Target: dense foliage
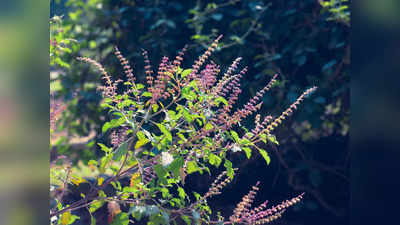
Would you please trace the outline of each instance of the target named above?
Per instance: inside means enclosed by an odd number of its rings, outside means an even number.
[[[346,216],[348,177],[347,179],[348,155],[346,146],[349,127],[349,73],[350,54],[349,45],[349,14],[347,1],[318,1],[314,0],[296,1],[278,1],[229,0],[212,2],[206,1],[183,1],[70,0],[52,4],[52,15],[65,15],[52,26],[52,93],[62,106],[55,131],[53,159],[58,155],[65,155],[72,160],[73,170],[80,168],[82,172],[89,161],[104,154],[96,143],[103,143],[110,147],[109,132],[102,133],[103,124],[115,118],[101,107],[102,96],[96,92],[100,75],[76,60],[77,56],[83,55],[99,61],[117,79],[125,80],[125,76],[113,54],[114,45],[118,45],[126,53],[125,57],[134,63],[136,80],[142,83],[146,81],[141,49],[146,49],[150,58],[156,63],[165,55],[174,55],[188,42],[186,59],[191,59],[200,54],[220,32],[225,35],[211,59],[223,69],[227,69],[226,61],[233,61],[238,56],[242,56],[242,63],[249,66],[248,71],[241,84],[243,92],[232,110],[241,105],[278,72],[280,77],[273,95],[266,94],[262,99],[264,106],[258,111],[262,115],[278,115],[281,109],[289,106],[304,89],[314,85],[320,86],[318,96],[304,105],[289,124],[276,131],[280,139],[279,151],[273,151],[271,166],[273,170],[264,173],[273,181],[275,189],[290,191],[305,191],[311,195],[302,206],[312,211],[319,210],[321,217],[331,216],[327,212],[336,217]],[[255,169],[265,168],[256,163],[257,158],[234,158],[244,177]],[[253,119],[243,119],[242,124],[248,127],[253,125]],[[248,180],[244,188],[238,189],[242,194],[253,181]],[[124,84],[117,86],[123,89]]]

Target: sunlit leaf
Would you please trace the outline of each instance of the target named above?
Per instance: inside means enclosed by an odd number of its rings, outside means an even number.
[[[248,147],[244,147],[241,149],[243,149],[245,153],[247,158],[249,159],[251,156],[251,149]]]
[[[70,224],[71,214],[70,210],[67,210],[67,211],[63,213],[61,217],[62,217],[61,219],[61,223],[62,225],[66,225]]]
[[[205,126],[205,130],[207,131],[213,129],[213,125],[211,123],[207,123]]]
[[[125,118],[121,117],[117,119],[113,119],[110,121],[105,123],[102,128],[102,133],[104,133],[108,130],[112,128],[114,128],[120,126],[125,123]]]
[[[170,131],[162,124],[157,124],[157,125],[161,132],[165,135],[167,140],[171,142],[172,142],[172,135]]]
[[[261,149],[258,149],[260,153],[263,157],[265,160],[267,164],[268,166],[270,162],[270,158],[268,154],[265,150]]]
[[[99,179],[98,177],[98,183],[97,181],[99,187],[100,186],[103,184],[104,180],[103,176],[102,178],[101,176]]]
[[[209,158],[209,162],[210,164],[215,166],[218,167],[219,167],[219,166],[222,161],[222,159],[216,155],[211,153],[208,157]]]
[[[182,70],[184,71],[180,74],[181,78],[184,78],[192,72],[192,69],[184,69],[186,70]]]
[[[122,156],[126,154],[128,150],[128,142],[131,140],[128,140],[124,142],[115,150],[113,158],[114,161],[119,161],[122,157]]]
[[[152,93],[150,92],[143,92],[142,96],[147,97],[152,97]]]
[[[136,142],[135,146],[135,150],[141,147],[149,142],[150,141],[146,138],[142,138],[144,139],[140,139]]]
[[[237,133],[238,132],[236,132],[232,130],[230,132],[232,136],[235,141],[235,142],[239,142],[239,137]]]
[[[87,183],[88,181],[81,177],[73,177],[72,179],[71,177],[71,182],[77,186],[79,186],[79,184],[83,183]]]
[[[228,161],[230,160],[225,159],[224,165],[226,169],[227,173],[227,176],[232,179],[234,174],[234,171],[232,167],[232,162]]]
[[[187,174],[190,174],[198,171],[199,169],[199,167],[195,161],[189,161],[187,164]]]

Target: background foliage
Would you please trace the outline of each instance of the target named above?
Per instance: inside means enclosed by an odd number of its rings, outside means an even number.
[[[211,203],[222,209],[230,202],[238,202],[237,193],[246,193],[248,185],[242,183],[253,184],[255,180],[262,180],[266,183],[271,183],[271,189],[264,192],[268,199],[280,199],[291,191],[306,191],[309,196],[300,207],[299,213],[282,219],[281,223],[314,224],[343,224],[347,221],[348,181],[348,152],[347,148],[349,124],[349,65],[350,61],[349,34],[349,12],[346,1],[289,0],[251,1],[189,1],[73,0],[51,2],[51,17],[63,15],[62,19],[54,22],[51,29],[51,40],[62,41],[61,48],[51,49],[52,72],[51,77],[51,89],[56,99],[63,99],[66,109],[60,117],[57,132],[65,134],[55,142],[53,156],[67,153],[76,163],[79,159],[87,162],[101,151],[95,142],[105,143],[109,140],[101,135],[102,124],[109,119],[99,106],[101,96],[95,91],[101,76],[74,59],[82,55],[99,60],[112,74],[124,76],[111,50],[116,44],[133,65],[137,79],[143,80],[141,48],[148,50],[150,58],[155,65],[163,55],[175,55],[184,45],[189,44],[186,59],[193,59],[203,51],[205,46],[220,33],[224,35],[220,48],[211,59],[220,64],[232,61],[238,56],[244,57],[242,65],[249,65],[249,72],[242,85],[244,91],[240,100],[246,100],[264,85],[276,71],[280,73],[280,87],[264,97],[264,105],[260,113],[277,115],[282,108],[287,108],[303,90],[314,85],[319,86],[319,91],[286,124],[277,134],[280,143],[268,169],[252,160],[239,160],[243,164],[250,165],[247,170],[238,175],[242,184]],[[202,178],[190,186],[202,188]],[[253,174],[261,169],[262,173]]]

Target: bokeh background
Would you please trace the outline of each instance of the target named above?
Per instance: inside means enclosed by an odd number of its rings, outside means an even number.
[[[90,111],[90,105],[96,105],[98,97],[90,83],[99,79],[98,75],[82,69],[73,59],[78,55],[90,56],[99,60],[118,76],[115,60],[107,49],[116,44],[135,66],[136,74],[140,74],[142,61],[139,55],[141,48],[149,50],[153,64],[163,55],[173,55],[186,44],[190,45],[185,64],[190,64],[216,34],[224,34],[223,48],[214,55],[213,60],[226,65],[237,56],[243,57],[250,70],[245,81],[245,96],[251,95],[275,72],[281,72],[281,86],[265,98],[263,112],[275,115],[306,87],[317,84],[320,88],[277,134],[281,144],[277,149],[293,170],[288,171],[274,153],[269,168],[250,161],[249,171],[238,177],[239,183],[227,193],[226,200],[245,191],[239,188],[257,180],[263,180],[262,197],[278,201],[299,190],[287,181],[292,171],[300,184],[317,191],[330,207],[326,207],[314,194],[310,194],[298,210],[292,210],[279,222],[283,224],[346,224],[350,222],[354,224],[392,224],[398,200],[398,136],[399,90],[398,86],[399,18],[399,4],[393,0],[371,1],[353,1],[351,9],[338,14],[316,1],[242,1],[217,8],[202,1],[88,1],[84,4],[77,0],[66,4],[66,1],[0,1],[0,97],[1,101],[0,134],[0,179],[0,224],[48,224],[49,157],[49,128],[50,88],[69,106],[64,129],[71,136],[90,137],[90,131],[98,129],[98,121],[104,121],[99,112]],[[62,17],[60,27],[71,27],[52,32],[77,41],[71,41],[71,52],[61,53],[60,58],[70,66],[56,64],[49,67],[49,20],[57,15]],[[351,169],[349,173],[349,94],[350,73],[352,77]],[[73,154],[75,145],[68,142],[61,142],[59,146],[68,146]],[[351,25],[344,16],[351,11]],[[351,32],[351,71],[349,70],[350,58],[350,28]],[[92,153],[86,153],[78,156],[83,160]],[[217,6],[231,1],[215,1]],[[92,152],[84,144],[84,152]],[[81,123],[72,123],[78,119]]]

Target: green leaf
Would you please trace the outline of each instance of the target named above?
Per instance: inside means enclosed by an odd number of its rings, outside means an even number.
[[[234,174],[234,171],[232,167],[232,162],[228,161],[230,160],[225,159],[224,165],[227,170],[227,176],[232,179]]]
[[[125,118],[123,117],[121,117],[117,119],[113,119],[110,121],[105,123],[102,128],[102,133],[104,133],[108,130],[112,128],[118,127],[119,126],[125,123]]]
[[[139,140],[146,139],[147,139],[145,133],[141,131],[139,131],[136,133],[136,137],[137,136]]]
[[[95,217],[91,216],[91,224],[89,225],[96,225],[96,221]]]
[[[122,213],[118,213],[114,218],[111,224],[109,225],[128,225],[129,223],[129,215],[126,213],[120,212]]]
[[[97,143],[101,148],[101,150],[108,154],[109,153],[112,151],[112,150],[113,149],[109,148],[103,144],[101,143]]]
[[[248,147],[243,147],[242,149],[245,151],[247,159],[248,157],[248,160],[251,156],[251,149]]]
[[[193,117],[192,116],[189,112],[189,111],[185,109],[183,112],[183,115],[185,119],[188,123],[191,123],[193,121]]]
[[[178,187],[177,191],[178,189],[178,193],[179,197],[183,200],[184,198],[185,200],[186,194],[183,188],[182,187]]]
[[[265,133],[261,133],[259,136],[261,140],[265,143],[267,143],[267,135]]]
[[[137,84],[136,85],[136,89],[138,89],[139,90],[144,88],[145,86],[143,84],[139,83]]]
[[[235,142],[239,142],[239,137],[237,133],[238,132],[236,132],[232,130],[230,132],[232,136],[235,141]]]
[[[205,130],[207,131],[213,129],[213,125],[211,123],[207,123],[205,126]]]
[[[176,198],[172,198],[170,201],[170,204],[173,205],[175,202],[177,206],[182,206],[183,205],[180,199]],[[172,202],[173,204],[171,204]]]
[[[124,100],[123,102],[118,103],[118,107],[121,108],[128,107],[132,105],[136,105],[135,106],[137,105],[136,102],[129,99],[126,99],[128,100]]]
[[[98,192],[98,196],[104,198],[108,197],[107,196],[104,192],[103,190],[99,190]]]
[[[177,133],[177,135],[181,140],[186,141],[186,140],[185,136],[181,133]]]
[[[180,170],[183,166],[184,164],[184,158],[182,157],[180,157],[176,159],[168,166],[168,168],[174,175],[176,177],[180,176]]]
[[[120,191],[121,191],[121,186],[120,182],[116,181],[117,182],[112,181],[111,184],[114,188],[115,190]]]
[[[183,78],[190,74],[192,71],[192,69],[185,69],[181,74],[181,78]]]
[[[182,220],[184,220],[187,225],[191,225],[191,221],[188,216],[184,215],[181,216]]]
[[[277,137],[273,135],[269,135],[267,136],[269,141],[277,145],[279,145],[279,143],[276,138]]]
[[[157,124],[157,125],[160,130],[166,137],[168,141],[172,142],[172,135],[169,131],[165,126],[161,124]]]
[[[199,124],[197,125],[202,126],[203,123],[202,122],[199,118],[196,118],[195,121]]]
[[[197,201],[201,198],[201,195],[199,193],[195,192],[193,192],[193,194],[195,197]]]
[[[161,188],[162,197],[165,198],[169,197],[170,196],[169,191],[167,188]]]
[[[174,120],[178,119],[176,117],[176,112],[172,110],[168,110],[167,113],[168,113],[168,117],[173,120]]]
[[[189,161],[187,164],[187,174],[190,174],[198,171],[199,169],[199,167],[195,161]]]
[[[97,166],[98,164],[99,163],[95,160],[89,160],[88,165],[91,166]]]
[[[68,224],[73,224],[75,221],[80,219],[80,217],[76,215],[72,215],[71,214],[70,219]]]
[[[267,164],[268,166],[270,162],[270,157],[269,157],[267,152],[266,151],[262,149],[258,149],[260,153],[263,157],[265,160]]]
[[[146,211],[146,207],[142,206],[139,206],[135,205],[131,207],[128,213],[131,214],[133,214],[133,217],[137,220],[141,220],[142,217]]]
[[[97,200],[99,201],[94,201],[90,204],[89,211],[91,213],[93,213],[98,209],[104,205],[105,201],[103,200]]]
[[[104,173],[105,172],[105,168],[106,166],[111,160],[113,156],[113,153],[111,153],[101,158],[101,163],[99,171],[100,169],[100,173]]]
[[[161,212],[162,218],[163,218],[165,223],[163,223],[169,225],[170,223],[170,218],[168,214],[169,213],[167,213],[163,211]]]
[[[153,112],[157,112],[158,108],[159,110],[159,105],[157,104],[153,104],[152,106]]]
[[[135,146],[135,150],[143,146],[149,142],[150,141],[146,138],[142,139],[140,139],[136,142]]]
[[[182,91],[182,97],[190,101],[192,101],[196,99],[197,97],[196,93],[192,91],[190,87],[188,86],[187,86],[183,88]]]
[[[217,167],[219,167],[219,166],[222,161],[222,159],[216,155],[212,153],[208,156],[209,162],[212,166],[213,165]]]
[[[249,138],[251,138],[255,135],[253,133],[249,132],[248,133],[246,128],[246,133],[247,131],[246,136]]]
[[[128,140],[124,142],[115,150],[113,158],[114,161],[119,161],[122,157],[122,156],[126,154],[128,150],[128,142],[131,140]]]
[[[251,141],[250,140],[246,138],[242,138],[240,141],[240,144],[246,146],[250,145],[251,143]]]
[[[154,170],[158,177],[160,178],[164,178],[167,173],[167,172],[163,166],[159,164],[157,164],[154,166]]]
[[[142,96],[147,97],[152,97],[152,93],[150,92],[143,92]]]

